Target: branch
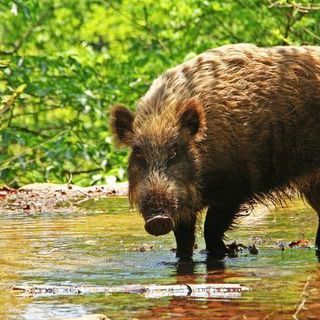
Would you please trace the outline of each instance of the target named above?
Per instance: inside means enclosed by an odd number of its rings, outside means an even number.
[[[287,40],[289,36],[289,34],[293,32],[293,26],[299,21],[307,14],[308,14],[311,9],[310,5],[306,11],[307,7],[303,6],[299,4],[282,4],[278,2],[275,2],[270,4],[269,8],[284,8],[288,10],[286,16],[286,21],[284,29],[282,44],[283,45],[287,45],[289,44]],[[312,7],[313,9],[311,10],[315,10],[319,7]],[[320,10],[320,5],[319,8]]]
[[[36,150],[48,143],[49,143],[59,138],[60,137],[70,133],[70,130],[66,130],[62,132],[61,132],[49,139],[40,143],[37,145],[31,148],[27,151],[24,151],[19,154],[18,154],[7,159],[5,159],[1,162],[0,163],[0,171],[10,168],[11,168],[11,163],[15,160],[26,154],[31,151]],[[31,162],[37,160],[35,159],[31,160],[29,161]]]
[[[53,12],[54,8],[52,5],[51,7],[49,7],[47,11],[40,15],[38,19],[36,20],[34,24],[30,25],[27,29],[23,34],[21,38],[16,41],[12,49],[13,50],[5,51],[0,51],[0,54],[7,55],[11,55],[15,53],[21,48],[24,43],[32,34],[35,30],[36,27],[42,24],[44,19],[48,17]]]
[[[161,39],[160,40],[157,34],[152,28],[149,21],[149,16],[148,9],[146,5],[145,4],[143,8],[145,24],[144,25],[144,29],[150,34],[151,38],[152,38],[160,45],[163,50],[168,52],[168,49],[164,44]]]
[[[288,45],[288,41],[285,39],[288,39],[290,33],[293,26],[293,25],[298,21],[293,19],[294,13],[296,9],[294,7],[290,7],[291,9],[291,11],[289,12],[287,12],[287,20],[285,28],[283,37],[284,39],[282,41],[282,45]]]
[[[242,42],[243,40],[236,36],[231,30],[231,28],[229,28],[226,26],[225,25],[221,19],[216,15],[214,15],[214,19],[218,22],[220,27],[226,32],[227,36],[232,38],[234,41],[238,42]]]
[[[96,168],[85,170],[78,170],[74,171],[64,170],[62,171],[66,174],[73,175],[75,175],[90,173],[100,171],[102,170],[101,166],[100,168]]]
[[[132,23],[141,28],[144,28],[144,26],[135,21],[132,17],[128,15],[124,15],[111,1],[105,0],[101,0],[98,2],[100,2],[107,7],[109,7],[108,6],[119,14],[119,15],[127,20],[129,19]]]
[[[148,32],[152,39],[156,41],[164,51],[168,52],[169,51],[167,47],[164,44],[161,39],[159,39],[157,35],[152,29],[150,26],[148,19],[148,13],[147,8],[145,5],[143,9],[144,13],[144,16],[145,24],[141,24],[139,23],[129,15],[126,15],[121,12],[111,1],[107,0],[99,0],[103,5],[108,6],[119,14],[119,15],[127,20],[129,19],[132,23],[141,29],[142,29]]]
[[[42,133],[42,131],[47,131],[47,129],[43,129],[39,131],[32,130],[28,128],[24,127],[22,127],[10,125],[8,128],[13,129],[18,131],[27,133],[32,134],[38,136],[40,136],[48,138],[51,136],[45,133]]]
[[[97,167],[99,168],[95,168],[86,170],[81,170],[73,171],[63,170],[64,174],[67,175],[68,180],[67,182],[68,186],[70,186],[72,182],[73,176],[74,175],[86,174],[101,171],[102,169],[101,167]],[[91,197],[91,196],[86,193],[85,194],[86,196]]]
[[[308,13],[311,11],[318,11],[320,10],[320,6],[311,4],[305,5],[297,3],[291,3],[293,4],[286,3],[288,4],[283,4],[279,1],[274,2],[270,1],[269,1],[270,3],[269,8],[274,8],[272,7],[281,8],[291,8],[296,10],[302,13]]]
[[[303,30],[309,34],[314,38],[319,41],[320,41],[320,37],[311,31],[306,28],[303,28]]]
[[[2,107],[0,110],[0,116],[4,116],[9,110],[10,115],[9,116],[8,123],[8,127],[11,123],[13,118],[14,113],[13,111],[15,107],[16,104],[15,103],[19,96],[19,95],[23,93],[27,85],[26,84],[22,84],[14,90],[11,96],[5,96],[3,97],[1,102],[0,105]],[[0,127],[1,129],[1,124]]]

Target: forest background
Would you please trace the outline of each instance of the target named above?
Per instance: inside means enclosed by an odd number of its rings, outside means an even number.
[[[75,183],[81,185],[103,184],[126,179],[126,166],[129,150],[119,150],[113,147],[108,117],[111,104],[122,103],[134,109],[136,101],[148,89],[153,79],[168,68],[184,61],[207,49],[231,43],[247,42],[262,46],[287,45],[320,45],[320,1],[229,0],[225,1],[211,0],[68,0],[20,0],[12,1],[0,0],[0,184],[16,187],[33,182]]]

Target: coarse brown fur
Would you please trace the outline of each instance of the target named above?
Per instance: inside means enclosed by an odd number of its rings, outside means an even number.
[[[190,256],[191,242],[184,246],[185,237],[180,241],[181,235],[187,233],[191,237],[194,228],[189,225],[196,220],[196,212],[208,206],[205,227],[206,248],[212,254],[225,251],[223,236],[244,207],[255,202],[283,201],[294,192],[298,191],[320,214],[320,195],[315,191],[320,190],[320,47],[283,47],[261,48],[247,44],[225,46],[207,51],[188,61],[169,70],[155,80],[148,92],[141,98],[135,115],[123,107],[115,107],[112,112],[112,127],[117,141],[133,148],[129,163],[130,200],[138,205],[146,219],[152,212],[161,212],[172,216],[177,225],[176,236],[179,256]],[[315,244],[320,245],[320,230]]]

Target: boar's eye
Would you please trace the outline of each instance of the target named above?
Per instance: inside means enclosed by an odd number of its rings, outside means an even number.
[[[134,155],[138,158],[143,158],[143,152],[141,148],[136,146],[134,148],[133,146],[133,151]]]
[[[175,159],[177,154],[177,150],[175,147],[174,150],[173,148],[169,154],[168,159],[169,162]]]
[[[174,149],[174,152],[173,150],[169,156],[169,160],[171,160],[176,157],[176,152]]]

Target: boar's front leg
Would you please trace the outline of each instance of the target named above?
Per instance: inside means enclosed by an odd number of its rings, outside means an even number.
[[[304,195],[307,201],[311,206],[317,213],[319,218],[318,226],[315,243],[318,253],[316,254],[320,255],[320,184],[316,182],[314,183],[310,183],[310,186],[305,190],[301,190],[301,191]]]
[[[177,248],[176,255],[179,259],[191,258],[193,254],[193,249],[195,241],[195,234],[196,216],[193,217],[192,217],[187,221],[180,221],[176,226],[174,233],[176,241]]]
[[[204,234],[206,245],[206,249],[210,256],[219,257],[223,257],[227,253],[227,249],[223,241],[224,233],[229,229],[233,222],[239,210],[240,204],[233,204],[235,205],[227,204],[216,204],[208,207],[206,218],[205,220]]]

